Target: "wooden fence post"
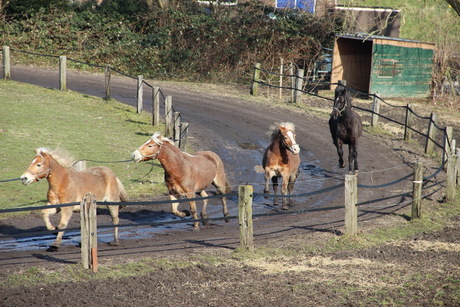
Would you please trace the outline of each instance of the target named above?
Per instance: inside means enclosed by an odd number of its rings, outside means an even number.
[[[108,101],[111,99],[111,74],[110,65],[106,65],[105,68],[105,100]]]
[[[165,99],[165,135],[166,137],[170,137],[174,136],[172,134],[173,116],[172,101],[172,97],[170,96],[166,96]]]
[[[159,125],[160,113],[160,88],[158,87],[153,87],[152,90],[152,124],[153,126],[157,126]]]
[[[66,56],[60,56],[59,59],[59,86],[60,90],[66,90]]]
[[[293,102],[296,103],[297,103],[300,101],[300,97],[302,93],[303,81],[304,74],[304,70],[302,69],[297,69],[297,70],[295,78],[295,83],[294,98]]]
[[[280,75],[279,82],[279,99],[282,100],[283,84],[283,78],[284,66],[284,62],[283,58],[280,58],[280,68],[279,77]]]
[[[405,125],[404,130],[404,140],[406,141],[410,141],[412,138],[412,130],[411,128],[413,119],[412,108],[412,104],[407,104],[406,109]]]
[[[289,71],[289,76],[290,74],[289,80],[291,91],[291,102],[294,101],[295,85],[294,67],[293,63],[291,61]]]
[[[422,196],[423,174],[423,166],[421,162],[417,162],[414,167],[413,188],[413,196],[412,205],[411,218],[412,220],[421,217],[421,202]]]
[[[180,112],[174,112],[174,124],[173,135],[174,135],[173,139],[176,146],[176,147],[180,147],[181,128],[181,119]]]
[[[3,46],[2,49],[2,56],[4,75],[4,80],[9,80],[11,77],[10,58],[10,47],[8,46]]]
[[[240,237],[240,249],[254,252],[253,235],[252,210],[253,187],[249,185],[239,185],[238,202],[238,213],[239,217]]]
[[[457,186],[460,187],[460,159],[458,158],[460,155],[460,148],[456,148],[457,161],[456,168],[456,178]]]
[[[452,148],[456,148],[454,147],[452,147],[453,135],[453,127],[451,126],[446,126],[446,130],[444,136],[444,149],[442,153],[442,159],[443,163],[447,161],[448,160],[448,156],[452,153]],[[454,152],[453,152],[454,154],[456,153]]]
[[[380,109],[380,100],[378,96],[378,93],[375,93],[373,97],[372,110],[371,125],[372,127],[376,127],[378,126],[378,122]]]
[[[451,152],[449,152],[447,160],[447,177],[446,179],[447,183],[446,192],[446,198],[447,202],[451,202],[455,201],[456,197],[456,182],[457,176],[456,172],[457,160],[458,159],[457,155]]]
[[[187,122],[183,122],[181,126],[181,130],[180,143],[179,147],[182,151],[186,151],[188,133],[189,123]]]
[[[141,113],[143,110],[143,76],[141,75],[139,75],[137,81],[137,113]]]
[[[258,95],[258,91],[259,85],[258,83],[260,79],[260,69],[261,65],[260,63],[256,63],[254,67],[253,78],[251,90],[251,95],[255,96]]]
[[[431,113],[429,125],[428,130],[428,135],[425,147],[425,154],[433,154],[434,142],[436,135],[436,130],[437,130],[435,125],[437,120],[437,118],[436,114],[432,113]]]
[[[344,188],[345,200],[345,235],[357,236],[358,218],[358,212],[356,204],[358,199],[357,180],[357,175],[345,175],[345,184]]]
[[[97,228],[96,199],[94,194],[88,193],[83,199],[80,206],[81,226],[81,254],[83,267],[87,269],[91,268],[95,272],[97,272]]]

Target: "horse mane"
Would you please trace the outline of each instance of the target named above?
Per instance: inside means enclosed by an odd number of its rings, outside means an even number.
[[[175,145],[174,141],[173,141],[170,139],[166,137],[159,135],[161,134],[157,132],[153,134],[151,138],[154,142],[161,141],[165,141],[173,145]]]
[[[279,135],[280,131],[279,127],[283,127],[288,130],[295,132],[295,126],[293,123],[289,122],[285,122],[281,123],[276,123],[270,127],[271,141],[272,141]]]
[[[52,149],[42,147],[35,149],[36,154],[45,153],[49,155],[54,159],[61,165],[68,168],[72,167],[76,160],[72,155],[65,150],[60,148]]]

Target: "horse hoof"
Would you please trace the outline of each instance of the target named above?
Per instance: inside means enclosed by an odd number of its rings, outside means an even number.
[[[288,210],[288,206],[287,205],[283,205],[281,208],[281,210]]]
[[[185,215],[182,215],[182,217],[186,216],[190,216],[191,215],[190,211],[186,210],[184,210],[181,212]]]
[[[46,251],[49,252],[55,252],[57,251],[59,247],[58,246],[54,246],[52,245],[48,247]]]
[[[110,246],[119,246],[119,241],[112,241],[107,244]]]

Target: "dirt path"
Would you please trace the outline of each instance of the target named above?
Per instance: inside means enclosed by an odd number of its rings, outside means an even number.
[[[255,166],[261,164],[263,152],[269,141],[267,133],[270,125],[275,122],[290,121],[296,124],[298,142],[301,146],[302,172],[296,184],[296,193],[312,192],[341,183],[346,170],[338,168],[336,155],[326,121],[292,109],[263,105],[244,98],[245,93],[239,92],[233,88],[221,88],[209,85],[201,86],[197,85],[184,87],[181,83],[159,82],[162,92],[173,97],[174,108],[182,114],[184,120],[190,123],[190,142],[196,150],[213,150],[222,157],[234,190],[240,184],[253,184],[256,193],[262,193],[263,174],[255,172]],[[129,240],[125,237],[121,247],[115,248],[100,244],[100,256],[102,262],[125,255],[129,256],[180,252],[204,248],[233,249],[239,244],[238,227],[236,220],[228,224],[222,222],[197,231],[183,230],[166,231],[154,234],[154,238]],[[364,133],[361,139],[359,150],[360,173],[359,184],[376,186],[397,180],[412,172],[410,164],[416,159],[411,150],[402,150],[402,145],[397,141]],[[254,221],[256,244],[263,244],[266,240],[316,232],[334,232],[343,226],[344,209],[337,209],[258,219]],[[391,212],[409,204],[405,192],[410,191],[411,181],[406,180],[396,185],[371,189],[364,188],[359,190],[360,221],[376,219],[386,212]],[[73,246],[65,246],[53,254],[46,253],[43,249],[23,251],[0,252],[0,267],[16,267],[19,263],[40,264],[79,262],[79,250]],[[56,71],[15,65],[11,70],[13,80],[54,88],[58,87]],[[90,95],[104,96],[102,75],[69,71],[67,88]],[[338,189],[331,192],[298,199],[291,211],[310,209],[325,209],[342,205],[343,189]],[[112,97],[128,104],[134,104],[136,81],[127,78],[113,77]],[[3,234],[8,232],[4,229],[42,229],[42,222],[36,212],[27,217],[2,223]],[[270,208],[268,201],[258,197],[254,202],[255,209],[260,208],[259,212],[271,212],[279,208]],[[144,89],[145,111],[150,111],[149,89]],[[124,214],[135,214],[145,209],[140,207],[129,207]],[[71,227],[78,226],[78,219],[73,219]],[[105,216],[99,222],[104,223]]]

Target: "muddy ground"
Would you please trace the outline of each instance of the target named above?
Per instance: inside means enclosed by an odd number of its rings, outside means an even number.
[[[237,220],[226,223],[220,221],[196,231],[186,229],[172,229],[153,234],[150,238],[124,237],[120,246],[112,247],[102,242],[98,245],[100,267],[118,264],[126,265],[144,259],[167,259],[172,263],[193,263],[174,268],[159,266],[156,261],[146,262],[156,270],[133,277],[101,279],[30,286],[4,287],[0,289],[0,306],[178,306],[194,304],[200,306],[367,306],[384,305],[413,306],[460,305],[459,293],[459,219],[454,219],[449,226],[434,233],[418,234],[406,239],[358,250],[316,253],[313,248],[343,238],[344,210],[340,207],[343,202],[343,189],[312,196],[297,201],[290,211],[303,213],[271,217],[261,217],[254,220],[255,245],[260,257],[241,258],[235,250],[240,245]],[[192,123],[191,144],[198,149],[212,149],[222,156],[234,188],[239,184],[263,182],[262,175],[254,171],[254,166],[259,163],[266,140],[268,127],[274,121],[290,120],[296,123],[304,168],[296,189],[306,193],[342,183],[345,171],[337,167],[337,160],[325,120],[305,113],[276,106],[262,106],[248,99],[234,98],[197,88],[184,90],[176,85],[164,88],[178,97],[176,107]],[[427,175],[437,170],[437,162],[422,156],[417,145],[400,142],[400,136],[365,134],[360,145],[360,184],[377,186],[400,178],[411,172],[412,163],[417,159],[423,160]],[[359,190],[359,217],[361,233],[377,227],[399,225],[403,228],[408,222],[411,178],[395,186]],[[80,251],[70,238],[71,244],[64,245],[56,253],[47,253],[42,245],[37,249],[0,252],[0,274],[2,278],[37,267],[36,277],[80,264]],[[24,230],[39,230],[44,228],[36,212],[26,217],[1,222],[2,234]],[[136,215],[142,219],[168,213],[168,207],[154,209],[133,206],[125,208],[120,218],[132,221]],[[279,211],[262,198],[257,198],[254,205],[262,212]],[[429,207],[442,206],[443,191],[429,196]],[[28,77],[43,80],[44,72],[22,67]],[[433,191],[442,186],[442,173],[427,184]],[[106,211],[100,209],[101,220],[107,219]],[[262,186],[255,184],[255,192],[261,192]],[[93,84],[87,75],[80,79]],[[266,249],[271,257],[262,255]],[[71,222],[78,226],[78,218]],[[214,257],[227,261],[213,261]],[[81,88],[90,87],[82,83]]]

